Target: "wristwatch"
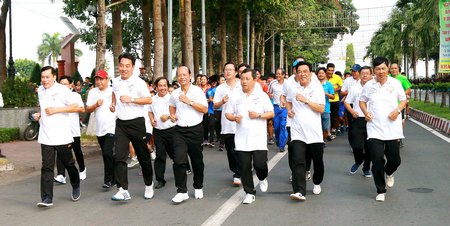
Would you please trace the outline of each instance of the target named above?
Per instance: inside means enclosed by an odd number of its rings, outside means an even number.
[[[132,98],[131,99],[131,103],[134,103],[134,100],[136,99]]]
[[[396,109],[399,114],[401,113],[401,110],[400,109]]]
[[[307,104],[308,105],[310,101],[307,99],[306,98],[305,104]]]
[[[259,113],[257,118],[261,119],[262,115],[260,114]]]
[[[194,102],[192,101],[188,104],[191,106],[193,106]]]

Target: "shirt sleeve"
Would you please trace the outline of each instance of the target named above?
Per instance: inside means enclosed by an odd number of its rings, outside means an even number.
[[[225,113],[229,113],[234,114],[235,112],[236,107],[235,104],[235,98],[230,98],[228,102],[230,104],[228,104],[226,109],[225,112]]]
[[[317,100],[313,101],[319,104],[324,105],[325,105],[326,97],[325,99],[325,94],[324,90],[321,85],[317,85],[315,88],[317,91],[317,95],[316,93],[315,98]]]
[[[151,97],[151,95],[149,89],[148,89],[146,84],[143,80],[139,79],[141,81],[137,82],[137,86],[138,90],[137,89],[138,98],[143,97]]]
[[[328,92],[329,94],[333,94],[334,96],[334,89],[331,83],[327,82],[327,86]]]
[[[173,91],[170,97],[169,101],[169,105],[173,107],[176,107],[176,101],[177,103],[175,96],[174,97],[175,91]]]
[[[288,102],[292,102],[293,98],[294,93],[293,95],[294,90],[293,90],[292,86],[288,85],[290,86],[287,86],[286,93],[286,101]]]
[[[338,76],[338,80],[337,83],[341,88],[343,86],[343,82],[341,77]]]
[[[274,112],[274,108],[271,102],[269,97],[266,95],[261,95],[261,96],[263,99],[263,111],[266,112]]]
[[[345,92],[348,91],[348,88],[350,81],[349,79],[345,79],[343,82],[343,84],[341,90],[341,91]]]
[[[400,82],[397,82],[399,83],[395,83],[397,84],[396,87],[398,93],[398,97],[397,97],[399,101],[403,101],[407,99],[406,96],[405,92]]]
[[[367,83],[363,88],[359,101],[366,102],[370,101],[369,100],[369,91],[370,87]]]
[[[199,91],[197,95],[197,99],[198,103],[200,103],[202,105],[207,107],[208,105],[205,93],[200,88],[198,89]]]
[[[94,95],[95,97],[94,91],[95,93],[94,89],[91,89],[88,93],[87,102],[86,100],[86,105],[89,106],[93,105],[96,101]]]
[[[345,97],[345,102],[351,104],[354,102],[354,98],[352,89],[351,88],[348,92],[348,94],[346,98]]]
[[[221,86],[218,86],[215,91],[215,92],[213,96],[213,102],[216,103],[220,102],[221,100],[221,96],[220,98],[221,94]]]

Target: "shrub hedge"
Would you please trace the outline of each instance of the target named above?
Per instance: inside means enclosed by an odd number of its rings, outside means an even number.
[[[19,128],[0,128],[0,143],[8,142],[11,141],[15,140],[19,140],[20,135],[19,134]]]

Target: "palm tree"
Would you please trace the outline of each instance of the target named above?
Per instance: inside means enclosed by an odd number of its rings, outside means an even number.
[[[61,35],[58,32],[52,35],[45,33],[42,36],[42,43],[38,46],[37,55],[38,53],[38,58],[41,62],[43,65],[46,58],[51,55],[52,63],[52,65],[56,65],[56,60],[59,55],[60,55],[62,39]]]

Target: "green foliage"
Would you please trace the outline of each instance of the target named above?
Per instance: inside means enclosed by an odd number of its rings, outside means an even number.
[[[411,98],[409,103],[410,107],[420,110],[433,115],[450,120],[450,112],[448,108],[446,107],[442,108],[441,109],[440,104],[429,103],[425,103],[420,101],[416,101],[412,99]]]
[[[40,69],[41,71],[41,67],[37,62],[34,66],[33,70],[31,74],[30,82],[36,85],[39,85],[40,83],[41,78],[41,74]]]
[[[56,63],[56,59],[60,54],[62,41],[63,39],[59,33],[58,32],[52,35],[45,33],[42,36],[42,43],[38,46],[37,55],[38,53],[38,58],[41,62],[41,64],[44,64],[45,59],[51,54],[53,63],[57,64]]]
[[[15,80],[11,79],[7,79],[3,84],[1,88],[1,93],[3,94],[4,104],[5,107],[33,107],[37,106],[38,102],[37,96],[34,92],[34,85],[30,83],[24,79],[16,78]]]
[[[83,79],[81,75],[78,71],[75,71],[71,76],[73,80],[74,85],[75,84],[79,81],[82,83],[83,81]]]
[[[0,128],[0,143],[9,142],[9,141],[18,140],[20,136],[19,132],[19,128]]]
[[[350,71],[350,69],[355,63],[355,59],[354,48],[352,43],[351,43],[347,45],[346,50],[346,67],[345,71]]]
[[[19,77],[26,78],[30,78],[32,74],[34,67],[37,63],[35,61],[27,59],[16,59],[14,62],[14,66],[16,70],[16,76]]]

